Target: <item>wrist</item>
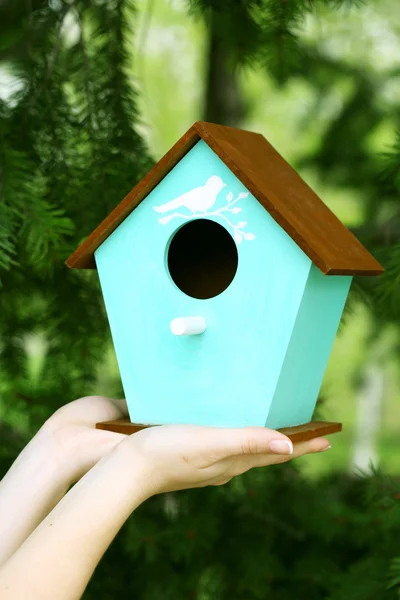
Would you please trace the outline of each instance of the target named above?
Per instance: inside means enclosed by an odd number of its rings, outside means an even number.
[[[132,494],[136,497],[138,503],[142,503],[147,499],[159,492],[156,484],[157,480],[154,466],[145,454],[137,449],[134,438],[134,436],[129,436],[113,449],[109,458],[113,461],[115,471],[118,475],[118,477],[132,482]]]
[[[56,479],[64,482],[68,488],[79,479],[78,474],[80,467],[79,461],[75,455],[74,449],[62,433],[62,429],[57,427],[50,419],[45,422],[32,441],[35,444],[36,448],[40,448],[39,453],[43,458],[48,470],[52,472]]]

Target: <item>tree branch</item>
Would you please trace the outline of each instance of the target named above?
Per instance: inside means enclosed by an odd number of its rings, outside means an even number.
[[[54,44],[48,60],[44,76],[41,82],[37,87],[36,91],[31,97],[27,105],[26,114],[28,114],[35,104],[38,98],[43,91],[47,83],[50,79],[56,63],[56,60],[62,45],[61,30],[64,19],[69,9],[69,6],[65,6],[61,12],[59,19],[57,23],[56,40]]]

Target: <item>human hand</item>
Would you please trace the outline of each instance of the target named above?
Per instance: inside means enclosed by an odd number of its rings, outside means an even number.
[[[295,445],[293,452],[289,439],[281,433],[260,427],[229,429],[179,425],[151,427],[127,437],[93,428],[95,421],[115,418],[125,411],[124,406],[104,398],[84,398],[62,408],[46,424],[45,430],[55,436],[59,445],[67,450],[61,453],[64,461],[79,464],[82,471],[99,461],[63,499],[65,482],[53,482],[60,477],[59,469],[48,471],[43,478],[42,453],[36,461],[36,451],[21,459],[9,473],[0,514],[5,515],[5,535],[0,531],[0,540],[6,539],[3,555],[13,557],[4,564],[0,576],[0,591],[11,590],[12,598],[26,598],[35,589],[37,598],[77,598],[81,596],[100,559],[120,528],[135,508],[152,495],[186,488],[225,484],[233,477],[252,468],[280,463],[304,454],[321,451],[328,447],[328,442],[320,438]],[[52,456],[51,446],[47,447],[46,456]]]
[[[51,439],[54,457],[61,469],[67,472],[72,483],[78,480],[102,458],[127,436],[121,434],[94,428],[97,422],[119,419],[128,416],[127,406],[125,400],[117,400],[99,396],[88,396],[74,401],[63,406],[54,413],[46,422],[39,433]]]
[[[279,432],[262,427],[230,428],[217,428],[183,425],[166,425],[144,429],[129,437],[120,444],[117,450],[126,454],[134,468],[139,468],[145,475],[144,480],[149,488],[148,492],[149,496],[163,492],[210,485],[221,485],[228,482],[235,476],[254,468],[282,463],[305,454],[320,452],[329,448],[329,440],[318,438],[293,445],[287,436]]]

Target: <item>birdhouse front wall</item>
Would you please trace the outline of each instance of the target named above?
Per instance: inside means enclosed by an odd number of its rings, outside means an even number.
[[[282,372],[290,378],[285,360],[289,349],[293,353],[306,351],[301,342],[307,329],[305,324],[296,331],[300,341],[290,346],[312,267],[311,261],[211,149],[201,139],[161,181],[96,251],[95,257],[131,420],[146,424],[189,423],[217,426],[265,425],[274,397],[282,397],[282,410],[275,410],[274,425],[279,426],[291,424],[294,404],[296,418],[304,422],[314,406],[327,358],[307,373],[305,384],[313,391],[314,396],[290,394],[290,403],[278,386]],[[208,234],[210,222],[237,247],[237,271],[227,289],[211,297],[193,297],[178,287],[169,262],[174,242],[180,234],[185,243],[175,252],[181,281],[194,281],[200,291],[209,270],[217,284],[225,275],[225,266],[220,253],[206,254],[212,239]],[[179,336],[170,331],[172,320],[202,316],[206,327],[202,334]],[[338,309],[326,322],[320,333],[325,345],[331,345],[345,300],[341,297]],[[202,273],[197,274],[198,262],[191,263],[188,257],[196,256],[200,262],[203,254]],[[197,231],[196,236],[184,235],[189,224]],[[300,376],[294,379],[297,388],[304,383]]]

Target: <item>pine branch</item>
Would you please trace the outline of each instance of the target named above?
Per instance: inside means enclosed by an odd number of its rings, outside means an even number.
[[[84,86],[89,115],[90,132],[94,139],[94,137],[98,127],[95,114],[95,107],[93,93],[93,86],[90,66],[88,52],[86,44],[84,29],[81,13],[76,4],[74,6],[74,12],[76,16],[80,31],[79,38],[79,44],[83,61]]]
[[[26,107],[26,114],[28,114],[34,107],[40,95],[44,93],[46,85],[48,84],[51,79],[54,68],[55,68],[56,62],[62,46],[61,29],[66,15],[68,11],[68,7],[64,6],[60,12],[57,21],[56,27],[55,40],[49,56],[46,60],[46,68],[42,78],[34,93],[31,96]]]
[[[388,589],[394,589],[398,591],[399,599],[400,597],[400,555],[399,557],[395,557],[391,560],[389,568],[389,578]]]

